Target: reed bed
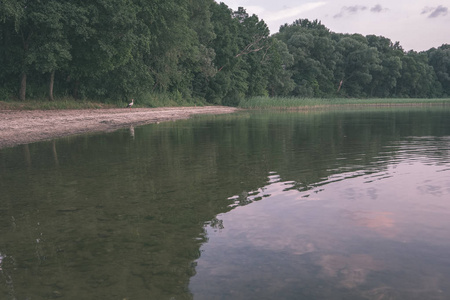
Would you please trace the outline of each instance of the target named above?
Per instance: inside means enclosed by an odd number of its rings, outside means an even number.
[[[444,105],[450,105],[450,98],[426,99],[400,98],[371,98],[367,99],[327,98],[299,98],[277,97],[253,97],[240,102],[239,107],[247,109],[278,109],[299,110],[316,109],[334,107],[347,107],[370,106],[381,107],[394,106],[421,106]]]

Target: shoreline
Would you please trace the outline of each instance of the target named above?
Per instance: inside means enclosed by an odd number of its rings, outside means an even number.
[[[137,126],[154,123],[187,119],[194,115],[203,114],[223,114],[237,112],[239,108],[220,106],[205,106],[203,107],[172,107],[150,108],[137,108],[127,109],[123,108],[105,109],[56,110],[0,110],[0,149],[12,147],[20,145],[74,135],[99,132],[111,132],[131,125]]]

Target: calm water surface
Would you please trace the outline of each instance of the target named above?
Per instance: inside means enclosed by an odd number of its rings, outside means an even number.
[[[73,137],[0,150],[0,299],[341,299],[450,299],[450,109],[446,108],[300,113],[244,113],[157,124],[121,130],[114,133]]]

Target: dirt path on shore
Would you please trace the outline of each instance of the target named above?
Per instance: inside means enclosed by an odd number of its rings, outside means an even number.
[[[153,123],[183,119],[187,119],[196,114],[218,114],[231,113],[237,111],[237,108],[218,106],[208,106],[204,107],[168,107],[162,108],[104,109],[82,110],[47,110],[49,111],[35,110],[20,111],[12,110],[0,110],[0,148],[12,147],[17,145],[52,139],[65,136],[94,132],[106,132],[115,130],[132,125],[141,125]]]

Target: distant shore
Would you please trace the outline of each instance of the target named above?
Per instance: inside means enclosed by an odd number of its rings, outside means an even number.
[[[239,105],[240,108],[249,109],[272,109],[295,110],[306,110],[329,109],[359,107],[365,108],[372,107],[411,107],[434,106],[450,105],[450,98],[369,98],[365,99],[353,98],[306,98],[284,97],[268,97],[262,96],[260,97],[254,97],[241,101]]]
[[[129,126],[136,126],[153,123],[183,119],[187,119],[196,114],[222,114],[235,112],[241,109],[258,109],[308,111],[312,110],[348,108],[395,107],[450,106],[450,98],[434,99],[337,99],[303,98],[280,98],[256,97],[241,102],[239,108],[222,106],[199,106],[147,108],[109,108],[77,109],[51,109],[47,110],[35,109],[30,110],[18,108],[10,109],[0,106],[0,149],[24,144],[67,136],[95,132],[105,132],[112,131]],[[98,107],[98,103],[87,104]]]
[[[0,149],[24,144],[52,139],[67,136],[95,132],[107,132],[130,126],[135,126],[153,123],[183,119],[187,119],[196,114],[222,114],[236,112],[238,108],[219,106],[205,106],[203,107],[178,107],[118,109],[93,109],[71,110],[0,110]]]

